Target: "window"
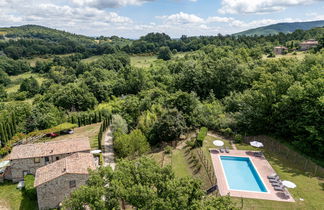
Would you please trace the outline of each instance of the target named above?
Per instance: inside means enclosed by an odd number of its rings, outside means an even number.
[[[76,187],[76,182],[77,181],[73,180],[69,182],[70,188],[72,188]]]
[[[29,171],[27,170],[25,170],[24,169],[23,174],[24,177],[29,174]]]
[[[40,163],[40,159],[41,158],[38,157],[34,158],[34,163]]]
[[[45,157],[45,162],[49,162],[49,157]]]
[[[61,158],[57,157],[56,156],[56,160],[59,160]]]

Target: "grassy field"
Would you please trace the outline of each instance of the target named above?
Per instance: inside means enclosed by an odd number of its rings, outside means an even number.
[[[100,127],[100,123],[95,123],[97,124],[93,124],[76,128],[75,127],[74,132],[73,134],[63,135],[52,139],[55,140],[62,140],[70,138],[87,137],[89,138],[90,144],[92,149],[98,149],[98,140],[97,140]]]
[[[33,201],[28,198],[25,196],[23,194],[20,190],[16,189],[17,184],[13,184],[10,182],[6,182],[2,184],[0,184],[0,209],[3,210],[34,210],[38,209],[37,205],[37,201]]]
[[[292,54],[294,53],[289,53],[285,55],[276,55],[275,57],[269,58],[268,58],[266,54],[265,56],[264,54],[263,59],[273,59],[288,58],[297,58],[299,60],[305,59],[303,58],[307,55],[306,54],[305,52],[296,52],[296,55]]]
[[[100,55],[96,56],[92,56],[88,58],[82,60],[82,62],[88,64],[92,62],[96,61],[102,56]]]
[[[188,163],[186,160],[185,153],[183,149],[181,150],[177,149],[172,151],[172,155],[171,162],[172,168],[176,176],[181,177],[192,176],[192,172]]]
[[[151,64],[152,64],[157,60],[157,56],[140,56],[134,55],[136,56],[131,56],[131,65],[137,67],[142,68],[146,68],[151,66]]]
[[[136,67],[143,68],[150,67],[150,65],[154,63],[157,59],[157,57],[155,56],[147,56],[133,55],[135,56],[130,56],[131,64],[131,65]],[[102,55],[97,55],[99,56],[93,56],[82,60],[82,62],[89,64],[90,63],[98,60]]]
[[[10,76],[10,78],[12,82],[7,88],[6,86],[6,91],[9,93],[17,92],[23,79],[25,79],[31,77],[31,76],[35,78],[39,83],[41,85],[46,79],[39,74],[34,73],[30,72],[26,72],[26,73],[15,76]]]
[[[37,57],[30,59],[26,59],[26,61],[31,65],[29,66],[35,67],[37,61],[43,61],[41,62],[53,60],[52,59],[51,57],[46,58]]]

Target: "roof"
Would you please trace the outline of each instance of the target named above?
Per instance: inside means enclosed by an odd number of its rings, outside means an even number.
[[[92,154],[88,153],[76,153],[67,157],[37,169],[36,172],[34,186],[36,187],[44,183],[46,183],[59,177],[66,174],[88,174],[88,169],[92,169],[92,170],[96,169],[94,159]]]
[[[314,40],[307,40],[303,42],[302,41],[301,45],[317,45],[318,43],[318,41]]]
[[[77,152],[86,151],[90,150],[90,144],[88,138],[76,138],[74,139],[55,141],[46,142],[42,143],[28,144],[16,146],[13,148],[9,160],[20,159],[49,156],[69,153],[73,153]]]
[[[289,49],[287,47],[281,46],[276,46],[275,49]]]

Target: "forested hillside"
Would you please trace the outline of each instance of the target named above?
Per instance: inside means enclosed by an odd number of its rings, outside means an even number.
[[[324,25],[324,20],[320,20],[322,21],[301,22],[289,23],[279,23],[262,27],[256,28],[234,34],[240,36],[244,35],[247,36],[251,36],[258,35],[256,36],[267,35],[275,35],[279,33],[291,33],[297,30],[309,30],[313,28],[319,27],[323,27]]]
[[[280,137],[303,152],[320,160],[324,158],[323,96],[324,90],[323,70],[324,66],[324,58],[323,47],[324,29],[320,28],[304,31],[299,30],[293,33],[259,37],[238,37],[231,36],[199,37],[182,37],[178,40],[171,39],[168,35],[152,33],[133,41],[115,37],[94,39],[27,25],[27,29],[10,29],[0,44],[0,49],[5,53],[0,58],[0,95],[1,147],[1,154],[7,153],[12,145],[11,137],[20,132],[27,133],[35,130],[46,129],[71,120],[75,116],[92,114],[97,111],[118,114],[118,119],[126,125],[119,135],[144,135],[150,145],[155,145],[163,141],[171,141],[177,139],[180,135],[194,128],[204,127],[225,132],[231,135],[260,134],[268,134]],[[289,50],[296,50],[298,43],[307,38],[319,39],[320,43],[318,47],[308,52],[303,60],[293,59],[263,59],[264,55],[269,55],[275,45],[281,44],[289,46]],[[144,68],[131,65],[130,54],[157,54],[161,59]],[[12,75],[20,75],[25,72],[32,72],[32,76],[15,81],[19,86],[18,90],[9,93],[6,88],[12,85]],[[38,55],[47,55],[50,59],[38,61],[32,66],[25,58]],[[90,62],[83,62],[83,59],[93,55],[103,55]],[[74,53],[64,56],[54,56],[54,54]],[[177,56],[177,52],[189,52],[181,56]],[[7,40],[9,36],[18,38]]]
[[[234,36],[224,36],[220,34],[217,36],[209,36],[191,37],[183,36],[179,39],[172,39],[167,34],[153,33],[148,34],[137,40],[132,40],[121,38],[116,36],[108,37],[102,37],[94,38],[83,36],[39,26],[28,25],[26,26],[7,28],[0,28],[0,55],[5,55],[12,59],[31,58],[36,56],[40,56],[45,58],[52,55],[56,55],[72,53],[80,53],[83,59],[94,55],[111,54],[121,51],[130,54],[154,54],[158,52],[161,46],[165,46],[174,52],[188,52],[197,50],[209,44],[217,46],[225,46],[249,48],[254,48],[265,53],[271,53],[274,45],[283,45],[292,40],[297,47],[298,41],[311,38],[318,39],[322,36],[324,28],[318,28],[307,31],[299,30],[289,34],[281,34],[269,36],[253,37],[242,36],[238,37]]]

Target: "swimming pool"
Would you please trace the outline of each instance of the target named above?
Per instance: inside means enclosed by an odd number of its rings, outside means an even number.
[[[260,177],[253,164],[250,159],[251,158],[245,157],[222,156],[220,156],[220,158],[224,171],[227,183],[228,186],[230,190],[253,191],[254,192],[267,192],[267,190]]]

